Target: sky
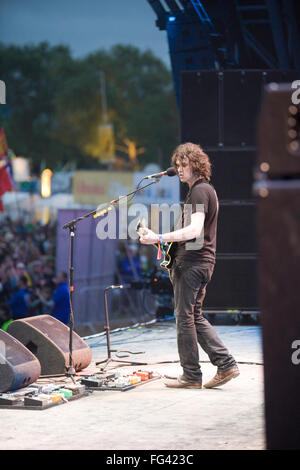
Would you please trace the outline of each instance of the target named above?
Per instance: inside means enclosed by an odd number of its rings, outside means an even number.
[[[155,26],[156,14],[146,0],[0,0],[0,41],[6,44],[22,45],[30,43],[35,44],[46,40],[52,45],[62,44],[69,45],[73,57],[82,57],[101,48],[107,49],[118,43],[134,45],[143,51],[149,49],[170,68],[170,62],[166,31],[161,31]]]

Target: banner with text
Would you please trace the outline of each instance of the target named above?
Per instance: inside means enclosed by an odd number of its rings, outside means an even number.
[[[73,188],[74,202],[85,204],[90,204],[96,207],[100,204],[108,202],[119,197],[127,194],[134,189],[133,173],[129,172],[90,171],[75,171],[73,179]]]

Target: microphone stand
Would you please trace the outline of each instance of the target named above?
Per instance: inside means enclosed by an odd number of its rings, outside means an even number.
[[[107,358],[103,360],[96,362],[96,366],[101,364],[105,364],[100,367],[100,373],[104,373],[109,363],[114,362],[121,363],[125,365],[147,365],[143,362],[130,361],[126,361],[122,359],[121,360],[113,358],[111,354],[113,352],[129,352],[132,354],[141,354],[139,353],[133,353],[129,351],[119,351],[111,349],[110,332],[109,315],[108,310],[107,291],[115,289],[123,289],[127,285],[111,285],[104,290],[105,317],[106,324],[105,325],[106,336],[107,346]]]
[[[74,384],[74,376],[77,374],[73,365],[73,341],[74,319],[73,304],[74,282],[74,243],[76,227],[76,224],[80,221],[92,216],[98,217],[99,215],[103,215],[108,212],[108,208],[112,206],[116,206],[121,200],[129,196],[133,196],[138,192],[151,185],[159,182],[161,176],[154,177],[156,181],[153,181],[144,186],[133,191],[124,196],[119,197],[118,199],[114,200],[107,204],[102,208],[100,212],[96,209],[72,220],[63,225],[63,229],[69,229],[69,245],[70,249],[69,264],[69,281],[70,303],[70,310],[69,333],[69,365],[66,370],[66,376],[71,378]],[[108,327],[108,322],[106,318],[106,327]],[[110,361],[110,356],[108,358]]]

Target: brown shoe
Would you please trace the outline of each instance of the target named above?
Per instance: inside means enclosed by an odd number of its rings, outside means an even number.
[[[235,378],[240,375],[239,368],[236,366],[229,369],[222,371],[223,370],[218,370],[216,374],[210,381],[205,384],[204,385],[205,388],[211,388],[218,387],[225,384],[226,383],[233,378]]]
[[[165,378],[164,385],[170,388],[196,388],[201,389],[202,387],[202,382],[194,382],[188,381],[183,378],[183,376],[178,376],[177,378],[165,376],[164,380]]]

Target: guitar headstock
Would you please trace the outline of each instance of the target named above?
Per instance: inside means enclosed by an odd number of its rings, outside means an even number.
[[[136,230],[140,237],[141,236],[145,233],[145,228],[146,230],[147,226],[145,218],[141,219],[137,225]]]

